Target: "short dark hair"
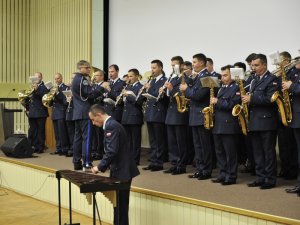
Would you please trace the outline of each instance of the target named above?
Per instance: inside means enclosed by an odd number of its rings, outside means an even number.
[[[284,58],[289,60],[289,62],[292,58],[290,53],[286,51],[284,51],[280,53],[280,56],[284,57]]]
[[[246,64],[242,62],[237,62],[232,66],[236,67],[241,68],[244,70],[245,73],[246,69]]]
[[[151,64],[156,64],[160,67],[163,68],[163,64],[162,61],[161,61],[157,59],[152,61],[151,60]]]
[[[123,78],[128,77],[128,74],[124,74],[123,77]]]
[[[103,106],[102,106],[98,104],[95,104],[91,106],[89,110],[90,113],[94,115],[96,115],[98,113],[103,114],[107,114],[107,113]]]
[[[185,61],[183,64],[188,67],[192,68],[192,63],[189,61]]]
[[[80,60],[77,64],[77,69],[79,69],[83,66],[90,66],[90,63],[88,61],[84,60]]]
[[[222,67],[221,66],[221,71],[228,70],[226,69],[230,70],[230,68],[233,68],[232,65],[227,65]]]
[[[263,64],[267,64],[267,59],[266,55],[259,53],[260,54],[256,54],[254,58],[251,60],[255,60],[260,59],[260,60]]]
[[[196,54],[192,57],[198,59],[200,61],[202,61],[206,66],[207,60],[207,59],[205,55],[201,53],[197,54]]]
[[[131,69],[127,72],[131,72],[134,73],[135,76],[139,76],[140,75],[139,71],[135,68]]]
[[[171,58],[171,61],[178,61],[181,66],[184,62],[183,58],[180,56],[175,56]]]
[[[213,65],[214,64],[212,59],[210,58],[205,58],[208,60],[206,61]]]
[[[110,68],[114,68],[118,73],[119,69],[118,65],[114,64],[113,64],[108,67]]]
[[[256,53],[251,53],[250,56],[249,54],[245,60],[248,64],[249,63],[253,60],[256,55]]]

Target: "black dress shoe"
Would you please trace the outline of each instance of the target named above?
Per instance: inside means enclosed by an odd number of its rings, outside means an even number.
[[[176,170],[176,167],[174,166],[172,167],[167,170],[163,171],[165,173],[171,173]]]
[[[275,187],[275,184],[273,184],[265,182],[265,183],[260,186],[260,189],[270,189]]]
[[[146,167],[141,168],[144,170],[151,170],[154,166],[155,165],[150,165]]]
[[[222,185],[231,185],[236,184],[236,181],[224,181],[223,180]]]
[[[82,170],[83,169],[82,165],[78,165],[74,164],[74,170]]]
[[[60,155],[61,153],[61,151],[56,150],[56,151],[49,154],[53,155]]]
[[[163,170],[163,166],[153,166],[151,170],[152,172],[159,171]]]
[[[296,186],[296,187],[288,189],[286,189],[284,190],[288,193],[300,193],[300,186]]]
[[[170,174],[175,175],[177,175],[186,173],[186,169],[184,168],[177,168]]]
[[[258,187],[263,185],[265,183],[263,182],[259,182],[255,181],[251,183],[248,183],[247,186],[250,187]]]
[[[188,175],[189,178],[198,178],[200,174],[199,172],[196,172],[193,174]]]
[[[225,181],[226,180],[221,178],[218,178],[210,180],[214,183],[221,183]]]
[[[66,157],[72,157],[73,155],[73,153],[72,152],[68,152],[66,155]]]
[[[211,175],[209,174],[203,175],[205,174],[200,174],[198,178],[198,180],[206,180],[211,178]]]

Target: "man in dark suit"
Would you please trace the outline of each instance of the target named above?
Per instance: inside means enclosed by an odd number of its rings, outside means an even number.
[[[118,77],[119,73],[119,67],[114,64],[110,66],[108,71],[110,80],[110,85],[106,88],[107,90],[106,98],[109,98],[116,102],[117,97],[120,95],[126,84],[125,82]],[[108,102],[104,98],[104,107],[107,113],[113,117],[113,118],[119,122],[121,122],[122,118],[123,104],[119,104],[115,105]]]
[[[64,155],[67,155],[69,149],[69,145],[67,128],[65,119],[66,115],[66,111],[67,107],[65,103],[65,97],[62,91],[66,91],[68,87],[61,81],[63,81],[63,77],[60,73],[56,73],[54,77],[56,85],[57,85],[57,90],[54,97],[52,108],[52,118],[55,136],[56,146],[56,152],[55,150],[54,154]]]
[[[142,105],[144,101],[144,97],[143,96],[138,99],[136,99],[140,90],[143,86],[139,81],[139,71],[136,69],[130,69],[128,72],[128,82],[129,84],[125,90],[123,94],[124,100],[124,106],[122,118],[122,124],[126,131],[128,139],[130,143],[130,148],[133,158],[138,166],[140,162],[141,142],[141,129],[143,122],[143,116]]]
[[[150,94],[156,98],[148,98],[146,103],[145,120],[147,122],[147,126],[150,145],[151,151],[150,161],[150,165],[142,169],[147,170],[156,171],[163,170],[164,156],[167,151],[166,131],[165,122],[167,107],[168,100],[165,94],[162,93],[162,89],[160,93],[160,88],[163,87],[166,81],[167,80],[163,71],[163,63],[159,60],[153,60],[151,63],[151,68],[153,76],[154,77],[151,82],[144,85],[149,95]]]
[[[230,70],[231,66],[229,65],[221,68],[221,72],[222,86],[219,91],[216,98],[212,98],[210,101],[214,106],[214,126],[212,131],[214,140],[216,155],[218,164],[220,169],[219,174],[217,178],[212,180],[212,182],[217,183],[221,183],[224,185],[230,185],[236,183],[238,162],[237,161],[238,144],[237,140],[241,130],[239,126],[238,119],[232,115],[232,110],[235,105],[240,104],[241,100],[239,91],[239,87],[231,78]]]
[[[282,89],[284,90],[288,90],[291,94],[292,92],[292,111],[293,113],[292,118],[292,122],[288,126],[292,128],[297,145],[298,155],[298,170],[297,185],[293,188],[286,189],[287,194],[288,193],[297,193],[300,198],[300,59],[298,59],[298,62],[295,67],[293,75],[290,76],[290,80],[288,81],[282,82]]]
[[[129,183],[129,190],[120,190],[118,198],[119,202],[119,212],[117,208],[114,208],[114,225],[128,225],[129,223],[128,215],[129,207],[129,203],[130,187],[132,179],[139,174],[139,172],[130,151],[129,144],[127,137],[126,132],[122,125],[120,124],[107,114],[102,106],[96,104],[91,107],[89,114],[90,119],[92,120],[93,124],[100,127],[103,126],[104,134],[104,139],[105,153],[100,163],[96,166],[92,167],[92,173],[105,172],[110,166],[110,177],[119,179],[123,181]]]
[[[270,73],[267,68],[267,59],[265,55],[261,54],[257,54],[251,63],[253,70],[254,68],[256,78],[251,82],[250,89],[250,95],[242,95],[242,101],[249,104],[249,119],[248,128],[252,143],[254,154],[256,176],[256,180],[253,182],[248,184],[249,187],[255,187],[260,186],[261,189],[269,189],[275,187],[276,183],[276,154],[275,150],[276,142],[276,131],[278,127],[278,110],[275,103],[271,103],[271,98],[275,91],[279,90],[279,85],[277,77]]]
[[[212,169],[212,155],[213,151],[212,146],[212,136],[211,131],[204,128],[204,119],[202,111],[204,107],[209,106],[210,102],[210,92],[209,88],[202,87],[200,79],[204,77],[210,76],[210,75],[206,68],[206,55],[200,53],[193,56],[193,66],[195,74],[194,80],[191,85],[183,84],[180,85],[180,90],[185,91],[186,97],[190,99],[189,124],[192,128],[194,148],[195,148],[196,161],[196,165],[197,171],[193,174],[188,176],[191,178],[197,178],[201,180],[209,179],[211,177]]]
[[[32,86],[33,90],[32,95],[29,102],[29,110],[28,114],[29,124],[28,138],[30,142],[32,147],[34,148],[34,152],[41,153],[43,153],[45,148],[45,127],[46,119],[48,116],[48,108],[43,105],[42,100],[43,95],[44,95],[49,92],[49,91],[44,84],[42,80],[42,74],[41,72],[37,72],[33,75],[37,77],[37,82],[33,83]]]
[[[212,59],[211,58],[207,58],[207,68],[208,72],[212,75],[210,76],[217,77],[220,81],[221,79],[221,75],[215,71],[214,70],[214,63]]]
[[[164,172],[166,173],[170,173],[174,175],[186,173],[187,158],[188,149],[187,151],[188,119],[188,109],[184,112],[179,112],[177,109],[177,104],[176,100],[174,96],[176,93],[180,93],[179,87],[181,83],[182,75],[186,83],[187,77],[183,74],[176,74],[174,69],[176,65],[180,71],[177,72],[182,73],[183,71],[183,64],[184,62],[182,56],[175,56],[171,58],[171,62],[174,72],[170,75],[172,76],[169,82],[166,82],[165,85],[167,89],[167,95],[169,98],[169,103],[165,123],[167,127],[167,131],[169,154],[169,160],[173,166]]]
[[[89,119],[88,112],[91,105],[90,102],[91,100],[96,98],[104,93],[104,89],[101,85],[97,89],[93,89],[87,77],[89,75],[91,67],[87,61],[82,60],[77,63],[78,72],[75,76],[72,82],[72,86],[73,112],[73,119],[75,122],[75,133],[73,145],[73,162],[75,170],[82,170],[82,163],[84,168],[89,168],[92,162],[91,155],[91,138],[90,134],[92,125]],[[82,157],[83,163],[81,160]]]

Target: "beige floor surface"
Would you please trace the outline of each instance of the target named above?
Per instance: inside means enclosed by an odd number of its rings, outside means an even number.
[[[0,187],[0,224],[3,225],[58,225],[58,207],[26,196],[21,195],[12,191],[4,189]],[[93,223],[92,218],[73,212],[73,223],[79,223],[82,225],[92,225]],[[69,214],[67,209],[62,209],[62,224],[69,223]],[[102,225],[109,225],[106,223],[102,222]],[[100,224],[98,220],[96,225]]]

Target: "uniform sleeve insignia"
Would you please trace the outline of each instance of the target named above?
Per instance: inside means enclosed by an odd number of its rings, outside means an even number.
[[[112,136],[111,135],[110,131],[109,133],[106,133],[107,138],[108,137]]]
[[[241,95],[240,92],[236,92],[236,95]]]
[[[275,86],[278,85],[277,82],[273,82],[274,87]]]
[[[88,85],[89,84],[88,80],[84,80],[83,83],[83,85]]]

